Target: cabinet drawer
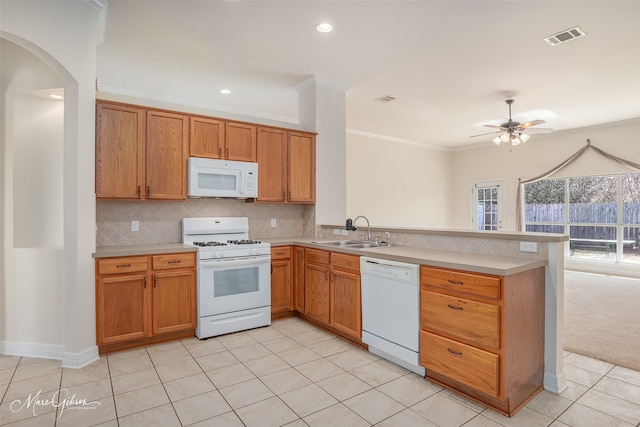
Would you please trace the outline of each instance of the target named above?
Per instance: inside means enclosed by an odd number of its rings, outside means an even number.
[[[328,265],[330,261],[330,253],[329,251],[307,248],[305,250],[305,256],[306,262],[310,262],[312,263]]]
[[[421,329],[426,329],[457,338],[472,344],[496,349],[500,348],[500,307],[489,304],[421,290]]]
[[[352,255],[335,252],[331,252],[331,266],[356,272],[360,272],[360,257],[356,255]]]
[[[163,269],[190,268],[195,266],[195,253],[177,253],[175,254],[171,254],[157,255],[152,257],[152,264],[154,270]]]
[[[106,258],[97,260],[97,271],[98,275],[113,274],[135,272],[143,272],[147,270],[147,257],[124,257],[120,258]]]
[[[500,285],[501,281],[500,277],[483,275],[438,268],[423,266],[421,268],[421,284],[430,287],[444,290],[450,293],[474,296],[483,298],[500,299]]]
[[[476,348],[423,331],[420,331],[420,364],[427,369],[427,373],[431,370],[488,395],[499,398],[499,356]]]
[[[271,258],[272,260],[279,259],[287,259],[291,258],[291,247],[289,246],[284,246],[280,247],[275,247],[271,248]]]

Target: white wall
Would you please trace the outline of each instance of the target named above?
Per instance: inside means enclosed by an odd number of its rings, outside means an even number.
[[[3,283],[9,284],[3,290],[2,340],[24,342],[54,345],[64,342],[64,332],[54,321],[37,323],[37,319],[54,319],[60,317],[60,307],[64,307],[64,283],[63,226],[63,103],[43,96],[43,90],[62,87],[62,82],[48,66],[26,50],[6,40],[0,39],[1,61],[0,69],[3,76],[2,102],[6,113],[2,140],[5,151],[3,158],[3,199],[8,210],[3,212],[4,223],[3,234],[6,247],[3,251],[4,265]],[[34,259],[38,265],[34,269]]]
[[[364,135],[348,132],[346,161],[347,177],[347,217],[354,218],[360,214],[368,218],[372,226],[385,226],[431,228],[452,228],[451,179],[452,152],[408,143],[400,143]],[[365,224],[358,222],[359,227]]]
[[[475,181],[501,179],[505,181],[505,231],[512,231],[516,230],[516,193],[519,178],[526,179],[534,177],[546,172],[572,155],[585,145],[588,137],[593,145],[609,153],[640,164],[640,119],[569,131],[553,133],[546,135],[534,135],[526,144],[515,147],[506,145],[496,146],[491,143],[479,148],[453,152],[452,180],[453,227],[463,229],[471,227],[471,200],[470,193],[471,183]],[[590,150],[573,165],[559,172],[556,176],[571,176],[629,172],[629,170],[611,161],[599,156]]]
[[[58,197],[47,198],[43,192],[32,191],[31,197],[44,198],[49,206],[53,206],[55,223],[55,212],[63,212],[62,237],[53,235],[47,242],[36,242],[31,235],[26,244],[29,248],[14,248],[13,233],[17,229],[13,219],[13,177],[5,167],[0,192],[3,207],[2,220],[2,304],[3,328],[0,332],[1,351],[17,354],[61,358],[64,366],[79,366],[98,356],[95,344],[95,316],[93,252],[95,248],[94,150],[95,78],[97,27],[97,10],[84,1],[24,1],[20,2],[3,2],[0,18],[0,38],[14,43],[44,63],[63,85],[65,97],[64,105],[63,148],[54,155],[62,157],[62,191],[57,190]],[[17,113],[4,86],[2,94],[4,131],[0,139],[4,165],[14,165],[14,151],[25,135],[6,130],[26,128],[29,112]],[[29,187],[20,176],[18,191],[22,193]],[[48,241],[60,241],[62,249],[50,249]],[[9,79],[9,86],[15,76],[3,73],[3,81]],[[25,308],[45,305],[47,310],[33,310]],[[33,71],[34,65],[22,62],[26,67],[27,72]],[[15,61],[7,60],[7,68],[16,66]],[[46,121],[50,127],[60,126],[58,122]],[[36,133],[30,132],[28,138],[34,138]],[[13,87],[14,92],[20,92],[20,87]],[[29,159],[18,159],[27,164]],[[42,336],[53,330],[46,338]]]

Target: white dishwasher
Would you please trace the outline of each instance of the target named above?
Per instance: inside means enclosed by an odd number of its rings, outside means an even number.
[[[425,375],[425,369],[419,365],[419,321],[420,302],[419,269],[418,265],[367,257],[360,257],[361,271],[362,319],[362,340],[369,346],[369,351],[423,376]]]

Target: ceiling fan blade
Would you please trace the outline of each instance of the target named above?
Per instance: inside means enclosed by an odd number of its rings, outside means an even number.
[[[542,120],[535,120],[520,124],[519,127],[524,129],[541,124],[546,123],[546,121]]]
[[[482,136],[494,134],[498,133],[502,133],[503,132],[501,129],[500,131],[496,131],[487,133],[479,134],[470,136],[470,138]]]
[[[508,130],[508,128],[503,126],[493,125],[485,124],[484,127],[487,127],[499,129],[504,131]]]
[[[550,133],[554,131],[554,129],[550,128],[527,128],[524,133],[531,134],[537,134]]]

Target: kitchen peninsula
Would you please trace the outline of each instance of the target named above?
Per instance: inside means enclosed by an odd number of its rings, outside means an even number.
[[[458,295],[456,290],[444,290],[444,295],[437,298],[457,298],[463,295],[465,303],[482,306],[485,310],[496,306],[498,327],[492,333],[497,337],[495,354],[504,356],[506,350],[501,346],[508,345],[513,336],[500,335],[500,330],[506,331],[515,318],[523,318],[517,313],[526,310],[537,312],[531,315],[539,321],[539,330],[531,329],[529,335],[537,335],[530,346],[539,359],[538,363],[542,370],[537,374],[545,389],[560,394],[566,387],[562,366],[563,338],[562,334],[564,243],[569,238],[565,235],[536,233],[478,232],[467,230],[440,230],[381,228],[372,228],[371,233],[391,232],[393,245],[368,248],[351,249],[346,246],[328,245],[323,242],[345,239],[359,240],[359,234],[340,235],[340,226],[319,226],[316,231],[317,238],[298,238],[266,239],[272,244],[272,250],[287,246],[293,247],[291,263],[296,280],[301,267],[295,268],[306,248],[317,251],[367,256],[422,265],[422,290],[433,291],[439,285],[424,279],[425,270],[437,273],[441,270],[453,274],[471,275],[473,280],[490,281],[480,286],[495,288],[495,295],[471,292]],[[497,398],[493,401],[477,398],[504,413],[512,413],[529,398],[519,396],[520,401],[503,406],[501,393],[507,385],[495,382],[486,389]],[[458,378],[453,381],[454,387],[469,396],[478,398],[470,389],[465,389],[465,384],[474,383],[474,379]],[[500,362],[488,360],[489,376],[499,376]],[[299,290],[293,293],[293,307],[300,307]],[[512,355],[511,363],[522,365],[527,363],[519,360],[523,355]],[[481,341],[480,348],[486,349],[492,346]],[[531,389],[523,394],[534,395]],[[447,383],[439,377],[435,381]],[[522,379],[513,379],[516,383]]]

